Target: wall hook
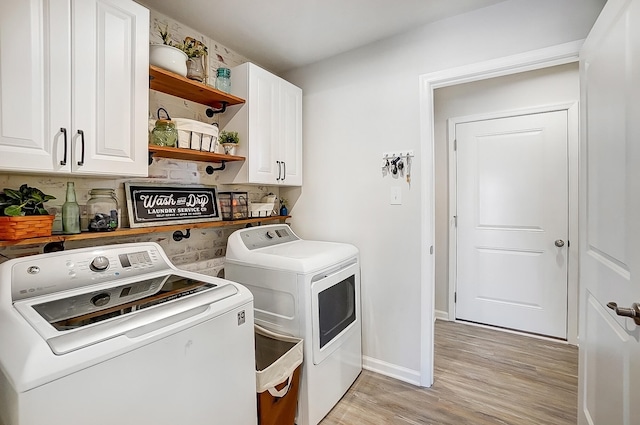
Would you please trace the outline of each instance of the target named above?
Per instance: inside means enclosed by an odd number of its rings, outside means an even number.
[[[187,239],[190,238],[190,229],[186,229],[186,233],[182,233],[181,231],[174,231],[173,236],[174,241],[179,242],[183,239]]]

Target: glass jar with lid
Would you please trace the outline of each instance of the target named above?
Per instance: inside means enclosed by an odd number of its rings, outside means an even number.
[[[114,189],[100,188],[90,190],[90,198],[87,203],[87,210],[89,217],[88,231],[112,231],[119,227],[119,220],[120,212],[117,198]]]
[[[170,120],[166,119],[159,119],[155,122],[155,126],[151,132],[149,136],[149,143],[153,145],[175,147],[178,137],[178,133],[174,122]]]
[[[215,88],[226,93],[230,93],[231,88],[230,75],[230,68],[217,68],[217,76],[215,82]]]

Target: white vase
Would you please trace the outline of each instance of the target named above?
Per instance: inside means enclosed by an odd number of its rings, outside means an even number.
[[[224,153],[228,155],[235,155],[236,145],[235,143],[224,143],[222,144],[224,151]]]
[[[188,58],[186,54],[181,50],[171,46],[160,44],[151,44],[150,47],[149,63],[180,75],[186,78],[187,72],[187,67],[186,63]]]

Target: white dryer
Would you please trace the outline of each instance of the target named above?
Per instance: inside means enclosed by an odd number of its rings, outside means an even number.
[[[276,332],[304,339],[304,357],[296,424],[301,425],[317,425],[336,404],[353,383],[362,370],[359,251],[355,246],[342,243],[302,240],[285,224],[276,224],[238,230],[228,238],[225,268],[225,278],[243,284],[254,294],[255,323]]]
[[[255,362],[252,294],[237,283],[176,269],[156,243],[132,243],[51,253],[10,260],[0,265],[0,425],[88,425],[136,424],[173,425],[177,424],[206,425],[256,424]]]

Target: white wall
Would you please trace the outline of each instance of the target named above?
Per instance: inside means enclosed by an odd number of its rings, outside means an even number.
[[[448,312],[449,272],[449,225],[448,200],[449,202],[448,166],[447,119],[484,113],[508,111],[547,105],[575,102],[580,99],[578,62],[575,63],[448,87],[436,89],[434,93],[435,189],[436,216],[435,247],[436,252],[435,263],[435,309],[440,314]]]
[[[420,188],[421,173],[428,172],[431,164],[420,164],[419,75],[515,54],[585,38],[605,0],[509,0],[490,7],[428,25],[418,30],[359,49],[288,73],[285,77],[303,89],[304,185],[302,190],[281,191],[292,202],[293,228],[305,238],[333,240],[353,243],[360,248],[362,261],[363,347],[366,366],[415,382],[419,382],[420,358],[420,246]],[[416,151],[411,184],[381,175],[381,153],[392,150],[408,148]],[[390,189],[393,185],[402,189],[402,205],[389,205]]]

